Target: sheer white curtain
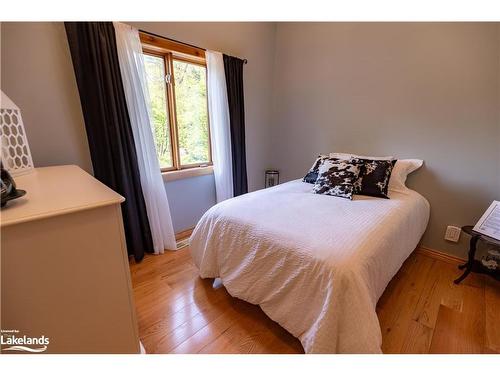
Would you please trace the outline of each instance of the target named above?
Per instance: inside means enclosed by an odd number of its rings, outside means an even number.
[[[223,57],[222,53],[211,51],[206,51],[206,57],[208,81],[207,84],[211,142],[212,146],[212,156],[214,168],[214,172],[217,203],[232,197],[233,197],[233,184],[232,161],[230,131],[229,113],[227,93]]]
[[[146,76],[141,44],[139,37],[138,30],[126,24],[115,22],[114,25],[116,37],[117,50],[127,105],[137,154],[140,177],[155,253],[163,253],[165,249],[176,250],[176,243],[167,196],[161,174],[150,122],[149,94],[146,84]]]

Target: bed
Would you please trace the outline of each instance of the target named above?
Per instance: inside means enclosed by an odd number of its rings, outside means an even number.
[[[190,240],[192,256],[202,278],[220,278],[227,291],[233,296],[260,306],[267,315],[300,340],[306,353],[381,353],[381,332],[375,309],[378,300],[389,282],[405,260],[416,247],[427,225],[429,216],[429,204],[420,194],[410,189],[389,192],[390,199],[356,196],[352,200],[311,193],[312,185],[296,180],[274,187],[254,192],[219,203],[205,213],[194,230]]]

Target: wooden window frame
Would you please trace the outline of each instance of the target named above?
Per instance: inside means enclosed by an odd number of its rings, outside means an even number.
[[[161,172],[170,172],[202,167],[213,166],[210,127],[210,122],[208,117],[208,162],[181,165],[178,135],[178,127],[176,110],[175,91],[175,78],[173,64],[175,60],[202,66],[206,68],[205,50],[199,48],[141,32],[139,34],[143,49],[143,53],[149,55],[162,58],[164,62],[164,67],[165,73],[171,76],[170,82],[165,84],[166,90],[166,103],[169,121],[170,146],[172,158],[172,167],[161,168]],[[207,102],[207,114],[208,112],[208,100]]]

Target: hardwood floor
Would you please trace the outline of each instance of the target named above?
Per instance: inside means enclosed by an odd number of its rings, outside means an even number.
[[[140,338],[148,353],[304,353],[300,342],[265,315],[259,307],[231,297],[222,286],[214,290],[211,280],[200,280],[187,248],[175,252],[170,252],[157,256],[147,256],[139,265],[132,262],[130,266],[138,317]],[[377,306],[377,312],[382,328],[384,353],[500,353],[500,283],[485,276],[472,274],[458,286],[452,282],[460,273],[455,265],[415,252],[408,259],[386,289]]]

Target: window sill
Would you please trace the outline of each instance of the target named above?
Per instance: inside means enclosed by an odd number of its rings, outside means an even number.
[[[206,175],[213,174],[213,166],[207,166],[205,167],[198,167],[179,170],[163,172],[162,173],[163,180],[166,182],[174,181],[176,180],[189,178]]]

